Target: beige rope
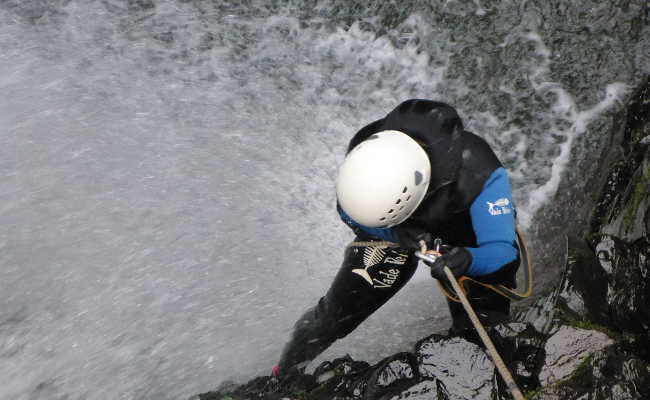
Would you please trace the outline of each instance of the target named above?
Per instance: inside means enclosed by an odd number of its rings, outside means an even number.
[[[450,281],[471,321],[488,351],[496,367],[509,389],[515,399],[516,400],[525,400],[521,392],[495,347],[477,316],[461,288],[450,269],[445,265],[444,271],[449,281]]]
[[[521,392],[490,338],[468,300],[464,292],[449,267],[445,264],[444,271],[448,279],[452,285],[458,297],[485,346],[499,372],[515,400],[525,400]],[[421,254],[431,254],[435,256],[441,256],[437,247],[435,251],[428,251],[425,241],[421,241]]]

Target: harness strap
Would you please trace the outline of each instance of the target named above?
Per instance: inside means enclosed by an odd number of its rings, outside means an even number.
[[[347,245],[348,248],[353,247],[372,247],[387,248],[385,247],[396,248],[401,246],[397,243],[388,241],[354,241]]]
[[[518,228],[516,230],[517,238],[524,266],[523,273],[524,271],[525,287],[523,292],[519,292],[500,284],[490,284],[484,283],[467,276],[463,276],[458,279],[458,283],[465,293],[469,290],[467,284],[472,283],[485,287],[513,301],[522,300],[531,296],[533,291],[532,270],[532,264],[530,260],[530,256],[523,235]],[[460,302],[460,299],[456,296],[450,293],[443,285],[439,283],[441,290],[446,297],[455,302]]]
[[[532,265],[529,252],[523,234],[517,226],[516,231],[517,240],[524,265],[523,271],[524,275],[525,285],[523,292],[519,292],[500,284],[492,284],[484,283],[470,277],[463,276],[458,279],[458,283],[465,293],[468,291],[469,284],[477,284],[493,291],[513,301],[517,301],[522,300],[531,296],[533,292]],[[388,241],[355,241],[350,243],[347,247],[363,247],[396,248],[401,246],[397,243]],[[456,302],[460,302],[459,298],[453,294],[439,282],[439,286],[444,295],[451,300]]]

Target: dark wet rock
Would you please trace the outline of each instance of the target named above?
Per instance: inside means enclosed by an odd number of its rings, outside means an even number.
[[[559,299],[566,313],[571,314],[574,319],[586,319],[600,323],[607,322],[607,299],[608,279],[606,270],[600,265],[594,252],[585,240],[569,237],[568,242],[568,249],[567,266],[563,277],[559,294]]]
[[[650,132],[650,76],[635,92],[625,115],[620,118],[626,122],[621,137],[614,139],[620,141],[620,155],[606,176],[606,182],[591,220],[591,233],[597,233],[608,234],[627,241],[634,241],[643,237],[647,239],[650,232],[647,227],[649,199],[648,198],[650,178],[650,146],[643,144]]]
[[[611,325],[617,328],[641,333],[650,331],[650,311],[647,306],[650,302],[650,277],[648,273],[650,250],[650,246],[646,238],[630,243],[610,235],[597,235],[593,241],[600,264],[608,273],[607,305]]]
[[[363,398],[366,399],[375,399],[413,385],[414,383],[419,381],[421,377],[419,373],[418,366],[416,359],[411,353],[400,353],[386,359],[377,365],[369,375]]]
[[[650,255],[649,220],[650,190],[650,146],[645,143],[650,131],[650,79],[646,79],[619,120],[626,121],[612,150],[616,155],[602,175],[606,177],[599,201],[585,230],[591,233],[585,238],[572,237],[565,240],[565,261],[556,285],[545,295],[517,314],[514,322],[488,328],[488,332],[518,385],[530,400],[601,400],[650,399],[650,275],[648,270]],[[393,400],[510,399],[510,395],[475,332],[463,332],[461,336],[432,335],[418,342],[412,352],[399,353],[372,365],[345,357],[321,364],[312,375],[295,375],[280,379],[261,377],[240,386],[227,385],[214,392],[195,396],[200,400],[285,399]]]
[[[356,361],[347,355],[331,362],[327,361],[318,366],[313,374],[319,386],[312,391],[309,398],[320,399],[328,399],[337,396],[343,398],[360,398],[368,385],[367,375],[370,371],[369,370],[370,365],[365,362]]]
[[[450,399],[452,395],[440,380],[435,379],[423,381],[411,387],[399,394],[390,398],[390,400],[400,400],[404,399],[415,400],[426,400],[433,399],[437,400]]]
[[[540,386],[538,375],[543,365],[545,357],[544,343],[546,336],[535,329],[529,324],[514,322],[512,323],[498,325],[490,329],[489,333],[499,353],[510,368],[512,375],[523,391],[533,390]],[[502,391],[507,391],[503,387]]]
[[[303,399],[306,394],[310,393],[309,399],[314,399],[316,400],[333,398],[331,394],[327,394],[327,397],[311,397],[311,393],[318,385],[314,376],[301,374],[288,377],[283,380],[271,377],[258,377],[243,385],[238,386],[234,386],[230,383],[221,386],[214,391],[193,396],[190,400],[248,400],[252,399],[279,400],[289,396],[294,399],[298,398]]]
[[[613,343],[612,339],[604,333],[592,330],[585,330],[568,326],[562,326],[546,341],[545,348],[545,358],[544,365],[540,371],[539,378],[541,384],[546,385],[557,382],[570,376],[583,361],[594,353],[604,348]]]
[[[644,144],[645,139],[650,133],[650,77],[634,94],[624,117],[625,123],[620,144],[621,155],[607,175],[607,181],[592,219],[590,243],[596,254],[599,264],[606,273],[608,282],[606,300],[609,320],[607,324],[619,329],[646,334],[650,328],[650,279],[648,264],[650,249],[650,231],[647,224],[650,219],[650,147]]]
[[[416,355],[418,359],[420,375],[424,378],[437,379],[443,384],[448,392],[453,394],[453,398],[488,398],[493,388],[494,366],[486,353],[481,347],[462,338],[456,337],[448,338],[441,336],[435,335],[420,342],[416,347]]]
[[[635,357],[619,345],[613,345],[593,353],[585,358],[581,362],[568,377],[558,383],[545,386],[533,393],[530,399],[539,400],[564,399],[591,399],[598,400],[613,399],[617,400],[632,399],[650,399],[650,366],[647,361]]]

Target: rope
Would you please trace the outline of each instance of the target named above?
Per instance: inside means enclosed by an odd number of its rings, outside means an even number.
[[[499,372],[515,400],[525,400],[521,392],[509,371],[481,323],[456,279],[450,269],[445,265],[444,271],[448,279],[451,283],[471,321],[478,333]]]

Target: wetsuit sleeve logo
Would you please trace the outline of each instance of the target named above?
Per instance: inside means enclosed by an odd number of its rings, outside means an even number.
[[[488,212],[493,216],[501,215],[506,214],[511,214],[512,212],[511,202],[506,198],[501,198],[493,202],[486,201],[488,208]]]

